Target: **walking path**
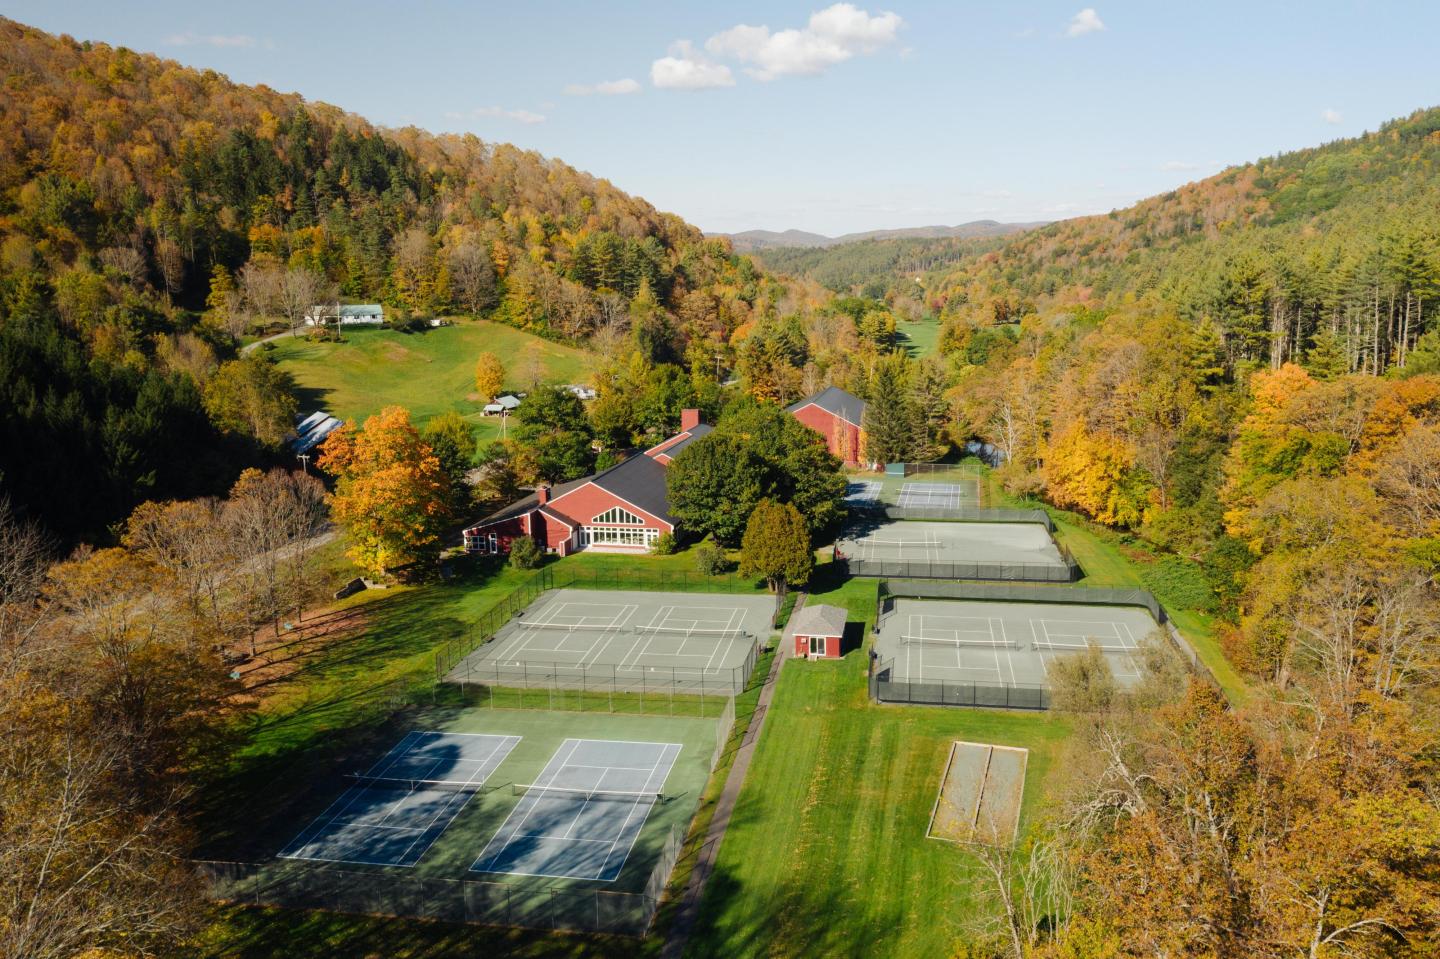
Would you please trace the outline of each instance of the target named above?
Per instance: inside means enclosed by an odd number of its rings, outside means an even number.
[[[783,663],[793,652],[792,635],[788,626],[784,631],[745,735],[736,753],[734,762],[721,793],[681,901],[681,905],[661,954],[661,959],[681,959],[695,926],[706,882],[713,872],[719,849],[739,795],[763,727]],[[808,596],[804,592],[798,596],[790,620],[804,605]]]

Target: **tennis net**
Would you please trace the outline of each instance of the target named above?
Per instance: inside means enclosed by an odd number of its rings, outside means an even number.
[[[668,801],[669,797],[659,791],[635,791],[587,788],[514,783],[511,788],[514,795],[534,795],[538,798],[557,798],[575,801],[590,802],[612,802],[660,804]]]
[[[483,781],[434,780],[360,774],[348,774],[347,778],[355,785],[365,788],[398,790],[411,792],[422,791],[431,791],[470,794],[487,791]]]
[[[960,637],[951,638],[908,635],[902,635],[902,645],[915,645],[936,648],[1019,648],[1020,644],[1007,639],[993,636],[972,638]]]
[[[737,640],[746,638],[750,635],[742,630],[696,627],[681,627],[661,625],[642,625],[633,627],[636,633],[642,635],[656,635],[699,636],[708,638],[727,639]]]
[[[596,633],[621,633],[625,627],[613,624],[596,625],[588,624],[572,624],[542,621],[534,621],[521,618],[516,621],[519,628],[523,629],[573,633],[577,632]]]
[[[1139,647],[1134,644],[1116,639],[1110,639],[1104,640],[1079,637],[1072,639],[1037,639],[1034,644],[1037,650],[1061,650],[1068,651],[1085,650],[1092,644],[1101,650],[1107,652],[1118,652],[1133,653],[1139,651]]]

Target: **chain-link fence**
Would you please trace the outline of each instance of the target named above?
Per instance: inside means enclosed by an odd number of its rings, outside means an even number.
[[[441,646],[435,654],[435,679],[440,682],[473,651],[492,639],[505,625],[547,591],[564,588],[614,590],[651,590],[665,592],[691,592],[758,593],[762,589],[755,580],[732,574],[710,576],[682,571],[653,570],[642,568],[603,570],[563,566],[538,570],[480,616],[474,628]]]
[[[1141,606],[1148,611],[1193,672],[1218,688],[1222,688],[1213,673],[1170,620],[1165,609],[1151,592],[1140,588],[1054,587],[1007,584],[905,579],[886,579],[877,584],[877,615],[875,633],[894,609],[893,599],[902,598],[1124,606]],[[930,690],[907,690],[894,688],[894,681],[887,677],[892,686],[885,691],[890,696],[941,696],[964,697],[964,690],[936,693]],[[876,671],[878,667],[872,661],[871,694],[878,698]],[[1016,708],[1048,708],[1048,693],[1045,706],[1020,706]],[[885,700],[921,702],[934,699],[912,699]],[[931,683],[913,684],[901,682],[899,686],[936,685]],[[973,684],[940,684],[964,686]]]
[[[903,506],[876,502],[854,508],[882,515],[887,520],[915,520],[1010,523],[1032,523],[1044,525],[1051,534],[1055,531],[1054,523],[1048,512],[1042,509],[1015,509],[937,506]]]
[[[1162,606],[1150,591],[1137,588],[1070,587],[1059,589],[1050,587],[980,583],[918,581],[901,579],[890,579],[877,584],[878,625],[893,609],[893,600],[897,598],[924,599],[946,599],[1011,602],[1052,603],[1091,605],[1140,606],[1148,610],[1157,623],[1164,624],[1168,618]]]
[[[584,933],[600,933],[644,937],[683,844],[683,831],[676,825],[667,835],[643,893],[628,893],[597,889],[553,888],[532,882],[514,883],[422,877],[409,873],[369,871],[315,862],[283,860],[261,863],[204,861],[195,864],[211,898],[242,904],[318,910],[365,915],[428,919],[455,923],[522,927]]]
[[[1079,566],[1067,552],[1062,552],[1062,564],[989,563],[973,562],[939,562],[904,560],[878,560],[845,558],[837,552],[836,558],[850,575],[859,577],[910,578],[949,580],[985,580],[1009,582],[1068,583],[1078,580],[1081,574]]]
[[[872,659],[869,680],[870,696],[876,701],[893,703],[1042,710],[1050,709],[1050,696],[1047,687],[1039,685],[924,680],[914,681],[896,678],[893,659]]]
[[[458,685],[468,695],[503,689],[528,690],[541,689],[570,690],[591,694],[608,694],[623,703],[628,699],[672,695],[715,697],[736,695],[746,688],[757,661],[759,645],[755,637],[746,635],[746,653],[744,661],[732,667],[677,667],[648,665],[588,664],[500,660],[470,656],[442,678]]]

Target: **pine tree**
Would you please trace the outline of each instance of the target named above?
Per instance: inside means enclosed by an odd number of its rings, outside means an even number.
[[[771,591],[781,598],[788,587],[799,587],[808,582],[815,561],[804,519],[793,505],[776,503],[768,500],[761,500],[749,517],[741,543],[740,575],[744,576],[763,575]]]
[[[1344,338],[1338,331],[1323,327],[1312,338],[1310,348],[1306,353],[1304,367],[1317,380],[1332,380],[1347,373],[1349,365]]]
[[[872,374],[864,419],[865,447],[866,458],[878,462],[910,462],[923,458],[927,446],[924,414],[913,401],[908,382],[903,355],[893,354],[878,361]]]

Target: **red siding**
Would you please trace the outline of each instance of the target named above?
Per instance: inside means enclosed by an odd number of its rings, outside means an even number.
[[[482,551],[489,552],[488,538],[491,533],[496,534],[497,548],[499,553],[508,553],[513,540],[521,536],[527,535],[525,517],[521,516],[499,521],[493,524],[472,528],[479,531],[480,537],[484,544]]]
[[[824,437],[829,451],[847,464],[855,464],[862,461],[863,451],[863,437],[861,429],[815,405],[810,405],[793,412],[795,418]]]
[[[824,636],[825,646],[824,658],[840,658],[841,637],[837,636]],[[795,655],[802,658],[810,655],[810,636],[797,634],[794,637],[794,647]]]
[[[663,532],[673,532],[672,525],[603,489],[593,484],[586,485],[551,501],[550,507],[576,521],[577,526],[590,524],[594,517],[614,507],[622,507],[646,520],[646,525],[656,528]]]

